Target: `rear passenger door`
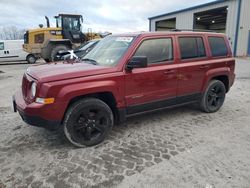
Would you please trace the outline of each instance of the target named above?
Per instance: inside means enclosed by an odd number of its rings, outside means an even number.
[[[178,79],[177,96],[177,103],[189,102],[193,100],[197,100],[201,93],[204,79],[206,73],[209,68],[209,63],[205,46],[205,38],[202,36],[178,36],[177,39],[178,43],[179,55],[180,60],[179,61],[179,66],[177,78]]]

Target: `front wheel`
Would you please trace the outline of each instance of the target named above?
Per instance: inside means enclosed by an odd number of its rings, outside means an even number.
[[[220,109],[224,102],[226,93],[226,89],[224,83],[218,80],[214,80],[210,81],[206,90],[204,94],[203,95],[200,105],[202,110],[208,113],[212,113],[217,111]]]
[[[78,147],[92,146],[101,143],[105,139],[112,128],[114,121],[112,110],[110,108],[107,104],[100,100],[95,98],[86,98],[72,104],[68,110],[66,114],[65,119],[63,123],[64,129],[64,133],[67,139],[74,145]]]

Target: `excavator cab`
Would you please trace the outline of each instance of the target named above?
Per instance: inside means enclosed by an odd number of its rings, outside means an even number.
[[[83,20],[82,15],[63,14],[59,14],[58,16],[55,16],[56,20],[56,24],[57,28],[62,28],[62,33],[63,39],[68,39],[74,43],[82,43],[87,41],[88,40],[86,36],[82,33],[81,29]]]

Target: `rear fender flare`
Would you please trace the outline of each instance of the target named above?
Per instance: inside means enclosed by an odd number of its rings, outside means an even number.
[[[206,72],[206,75],[203,82],[202,93],[204,93],[207,87],[209,82],[214,78],[218,76],[227,76],[229,79],[230,72],[230,68],[226,67],[224,67],[220,68],[212,69]]]

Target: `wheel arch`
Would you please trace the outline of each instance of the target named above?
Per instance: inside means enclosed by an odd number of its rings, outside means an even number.
[[[28,58],[30,55],[33,55],[29,53],[28,55],[27,53],[25,60],[26,58],[26,62]]]
[[[226,91],[227,93],[229,90],[229,79],[227,75],[219,75],[221,76],[216,76],[211,79],[214,80],[219,80],[220,81],[225,85]]]
[[[32,54],[31,53],[27,54],[25,59],[26,59],[27,62],[28,58],[28,57],[32,56],[36,57]]]
[[[114,95],[111,91],[105,91],[103,92],[99,92],[91,93],[83,95],[75,96],[70,99],[66,108],[62,121],[63,121],[68,110],[70,106],[76,102],[85,98],[96,98],[102,101],[108,105],[112,111],[114,116],[115,121],[118,121],[119,119],[119,113],[117,105],[117,101]]]
[[[227,92],[229,91],[230,87],[229,81],[230,69],[225,67],[226,68],[221,68],[213,69],[207,72],[206,75],[205,79],[204,79],[202,91],[204,93],[208,85],[211,80],[220,80],[225,85],[226,91]]]

